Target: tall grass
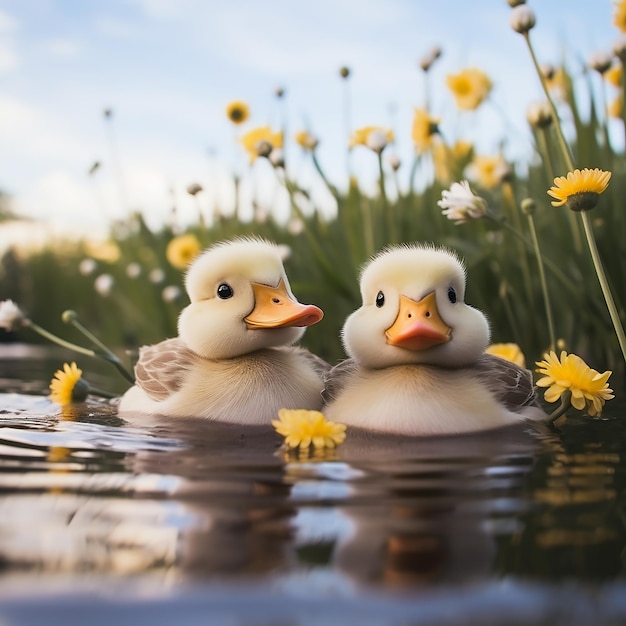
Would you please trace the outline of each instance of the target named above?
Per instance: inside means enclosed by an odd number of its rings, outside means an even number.
[[[300,300],[317,304],[326,312],[322,322],[308,330],[302,343],[332,363],[344,357],[339,335],[345,318],[360,304],[358,285],[359,268],[374,252],[392,243],[428,241],[456,249],[468,266],[467,302],[484,311],[490,320],[493,342],[516,342],[522,349],[530,365],[552,345],[529,221],[520,208],[524,199],[531,198],[537,207],[532,219],[541,249],[558,347],[577,353],[597,370],[614,369],[613,385],[618,388],[624,384],[624,365],[580,226],[568,209],[551,207],[546,193],[556,176],[566,174],[569,166],[559,150],[555,127],[530,128],[537,154],[529,163],[511,165],[510,171],[493,188],[482,188],[477,181],[472,187],[488,202],[491,216],[457,226],[443,216],[437,204],[443,189],[463,176],[463,164],[448,162],[449,176],[434,175],[418,191],[411,182],[396,195],[384,191],[396,188],[395,172],[381,160],[378,194],[365,193],[355,180],[343,191],[327,178],[314,150],[311,154],[322,184],[326,184],[337,203],[336,215],[326,218],[316,206],[311,210],[307,192],[291,174],[289,162],[276,168],[277,181],[289,194],[291,218],[286,222],[270,218],[241,222],[239,205],[231,216],[218,216],[209,227],[199,222],[188,227],[203,247],[224,239],[252,233],[289,246],[291,253],[285,263],[294,291]],[[122,348],[157,342],[176,333],[176,317],[187,301],[182,288],[183,273],[166,263],[165,246],[176,236],[169,226],[150,230],[141,214],[134,214],[111,230],[111,238],[120,250],[118,259],[97,260],[91,273],[81,272],[81,260],[98,257],[81,242],[60,249],[50,248],[19,259],[9,256],[4,259],[5,270],[0,279],[0,299],[13,298],[40,324],[63,336],[72,333],[60,320],[63,309],[74,308],[86,326],[108,344]],[[626,195],[626,162],[623,152],[610,144],[606,111],[597,109],[592,88],[574,91],[571,78],[566,72],[559,112],[572,120],[569,147],[577,167],[599,168],[613,172],[610,184],[590,218],[622,323],[625,316],[626,219],[622,202]],[[94,279],[101,273],[111,274],[115,285],[108,295],[99,295],[94,288]],[[164,301],[162,293],[165,286],[181,287],[181,297]],[[148,278],[154,270],[162,270],[163,280],[155,283]],[[130,264],[140,268],[139,276],[126,273]],[[37,337],[23,333],[18,338],[34,342]],[[294,220],[301,222],[302,230],[296,233],[292,227]],[[429,161],[433,153],[427,153],[418,159]]]

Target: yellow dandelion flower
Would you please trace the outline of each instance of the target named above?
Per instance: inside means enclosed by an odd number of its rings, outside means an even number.
[[[114,263],[119,260],[121,253],[119,247],[115,242],[111,241],[104,242],[88,241],[86,244],[86,254],[94,259],[108,263]]]
[[[571,405],[578,410],[586,410],[590,416],[599,416],[603,408],[605,401],[613,398],[612,390],[608,386],[608,379],[612,372],[608,371],[601,374],[595,370],[591,369],[579,356],[562,351],[560,357],[552,351],[543,355],[545,360],[536,362],[537,367],[536,371],[544,376],[535,383],[539,387],[547,387],[544,396],[546,401],[552,403],[558,401],[566,391],[571,392]]]
[[[412,139],[417,153],[422,154],[428,151],[432,145],[434,136],[439,132],[439,127],[440,119],[431,117],[426,109],[417,107],[414,110],[414,115],[412,127]]]
[[[54,376],[49,385],[51,392],[49,396],[52,401],[64,406],[74,402],[80,402],[85,400],[89,391],[89,385],[82,377],[82,370],[78,368],[75,362],[70,363],[72,364],[64,363],[63,368],[55,372]]]
[[[621,0],[616,2],[614,7],[615,11],[613,17],[613,23],[621,32],[626,33],[626,0]]]
[[[283,408],[278,412],[279,420],[273,420],[272,424],[278,433],[285,437],[285,445],[291,448],[307,448],[312,445],[317,449],[326,448],[333,448],[343,442],[346,436],[346,425],[328,421],[321,412],[310,410],[292,410]]]
[[[617,88],[622,87],[623,75],[623,69],[621,63],[611,66],[603,75],[604,79],[610,84]]]
[[[250,113],[248,105],[242,101],[237,100],[229,103],[226,108],[226,114],[229,120],[235,125],[239,125],[245,122],[249,117]]]
[[[447,76],[447,84],[454,97],[458,108],[464,110],[475,110],[487,98],[492,89],[493,85],[488,76],[483,72],[475,67],[463,70],[457,74],[451,74]]]
[[[390,143],[394,141],[394,136],[393,131],[379,126],[366,126],[354,131],[349,141],[349,148],[353,148],[359,145],[365,146],[378,153],[379,153]]]
[[[511,174],[511,168],[507,161],[500,155],[492,156],[484,156],[476,155],[468,168],[468,177],[473,180],[486,189],[493,189],[504,181]]]
[[[250,163],[253,163],[257,157],[262,156],[268,157],[271,152],[274,149],[283,147],[283,133],[280,131],[273,131],[269,125],[252,129],[243,135],[240,140],[250,159]]]
[[[525,357],[519,346],[514,343],[494,343],[487,347],[485,351],[487,354],[491,354],[507,360],[520,366],[521,367],[525,367]]]
[[[462,175],[465,169],[473,157],[473,144],[469,142],[461,140],[457,140],[451,147],[441,141],[433,142],[432,149],[432,156],[436,179],[440,182],[447,185],[463,177]]]
[[[553,95],[563,101],[567,100],[570,89],[570,81],[565,69],[562,65],[557,68],[551,68],[551,71],[543,74],[546,82],[547,87]]]
[[[586,168],[582,170],[577,169],[568,173],[566,177],[558,177],[554,179],[554,186],[547,193],[557,200],[550,202],[554,206],[561,206],[565,204],[573,211],[584,211],[592,209],[596,206],[600,194],[606,190],[611,177],[611,172],[598,169],[590,169]]]
[[[317,147],[319,142],[317,138],[306,130],[304,130],[296,133],[294,136],[295,141],[305,150],[314,151]]]
[[[169,263],[174,267],[178,269],[186,269],[193,260],[201,251],[201,246],[196,236],[192,234],[185,234],[173,238],[168,244],[166,250],[166,257]]]

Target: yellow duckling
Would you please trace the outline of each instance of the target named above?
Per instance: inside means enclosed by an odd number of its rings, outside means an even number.
[[[321,321],[323,313],[317,306],[300,304],[292,293],[277,246],[262,239],[243,238],[217,244],[207,250],[192,263],[185,277],[185,286],[191,302],[181,313],[178,320],[178,336],[155,345],[141,347],[135,371],[136,383],[122,397],[119,407],[120,414],[131,413],[171,416],[192,416],[225,422],[248,424],[269,424],[281,407],[319,409],[322,404],[322,375],[329,365],[303,348],[292,345],[303,336],[306,327]]]
[[[500,358],[484,353],[490,338],[489,324],[483,313],[464,302],[466,279],[464,266],[453,252],[430,245],[404,245],[387,248],[371,259],[362,272],[360,282],[363,305],[347,318],[342,333],[344,348],[350,358],[331,369],[326,376],[324,395],[326,402],[324,413],[331,420],[375,431],[408,435],[440,435],[485,430],[545,415],[534,403],[535,397],[531,372]]]

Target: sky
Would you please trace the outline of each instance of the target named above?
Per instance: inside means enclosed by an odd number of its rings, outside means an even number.
[[[510,8],[505,0],[318,0],[312,3],[289,0],[57,0],[0,0],[0,190],[10,196],[12,210],[37,220],[44,234],[102,233],[109,222],[139,209],[155,228],[170,218],[175,205],[181,225],[216,206],[227,213],[232,207],[232,174],[244,179],[244,198],[260,188],[267,208],[282,201],[268,163],[257,163],[252,169],[236,140],[239,132],[256,126],[285,124],[288,138],[305,127],[319,138],[318,158],[330,179],[341,187],[346,183],[347,126],[383,125],[393,129],[405,177],[413,154],[410,133],[413,110],[424,103],[424,76],[417,63],[435,45],[444,52],[430,72],[432,113],[441,117],[445,139],[469,138],[485,154],[495,153],[504,137],[510,159],[527,161],[531,147],[525,120],[526,106],[542,94],[523,38],[509,27]],[[612,0],[533,0],[538,26],[530,33],[540,61],[557,64],[565,57],[577,71],[593,51],[610,50],[619,33],[612,23]],[[477,112],[458,114],[444,77],[467,67],[478,67],[488,74],[495,85],[491,97]],[[285,145],[289,171],[313,191],[316,202],[328,203],[310,162],[291,140]],[[351,167],[365,183],[375,181],[376,159],[364,148],[353,151]],[[233,126],[225,116],[225,107],[231,100],[245,100],[252,113],[244,128]],[[198,182],[205,190],[194,198],[185,192],[189,184]],[[24,234],[0,225],[0,240]],[[342,65],[352,70],[347,84],[338,74]],[[285,90],[282,100],[275,97],[277,87]]]

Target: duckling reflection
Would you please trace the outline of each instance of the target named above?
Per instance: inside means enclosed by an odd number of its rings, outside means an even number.
[[[58,422],[56,430],[31,432],[21,429],[2,429],[3,448],[0,457],[8,466],[28,471],[0,471],[0,559],[5,579],[25,571],[43,577],[58,574],[80,577],[80,584],[89,584],[98,575],[147,579],[155,585],[205,577],[257,575],[287,567],[292,507],[288,500],[290,487],[283,482],[283,462],[273,454],[279,442],[270,429],[193,428],[183,420],[176,422],[176,432],[170,429],[110,428],[78,422]],[[139,446],[130,449],[132,436]]]
[[[274,454],[281,441],[268,427],[244,427],[192,419],[176,420],[175,434],[185,445],[179,450],[166,453],[141,452],[131,459],[132,472],[148,475],[159,474],[177,477],[177,487],[169,496],[187,511],[190,521],[177,534],[176,559],[171,565],[182,579],[195,579],[230,576],[247,577],[288,568],[290,560],[291,524],[296,509],[289,501],[290,487],[284,480],[284,462]],[[171,420],[164,419],[153,426],[152,431],[160,436],[174,435]]]
[[[494,572],[499,555],[499,536],[519,530],[519,517],[526,508],[520,494],[540,443],[533,434],[518,426],[491,433],[489,437],[473,435],[407,441],[396,437],[373,437],[351,431],[340,453],[340,458],[365,475],[352,483],[351,506],[343,507],[342,512],[351,519],[352,531],[336,543],[334,565],[359,583],[394,587],[425,586],[442,583],[463,583],[484,579]]]

